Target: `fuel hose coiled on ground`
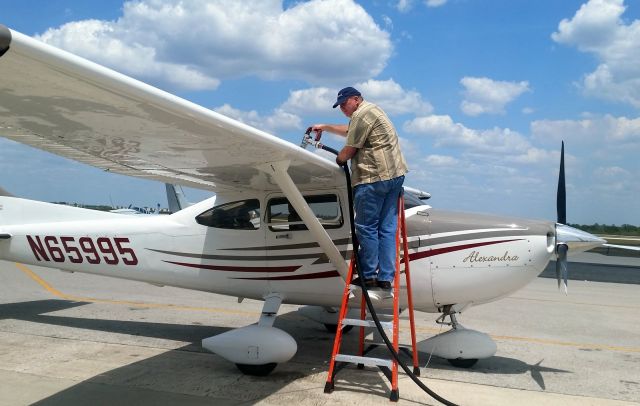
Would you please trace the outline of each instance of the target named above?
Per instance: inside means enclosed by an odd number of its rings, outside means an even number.
[[[422,390],[441,403],[450,406],[457,406],[456,404],[440,396],[424,384],[406,364],[400,359],[399,355],[395,350],[392,343],[389,339],[381,324],[374,307],[365,284],[361,283],[364,297],[368,308],[377,329],[391,354],[404,371]],[[355,228],[352,190],[350,172],[346,162],[342,167],[344,171],[348,193],[348,202],[352,243],[357,274],[361,281],[364,281],[359,262],[358,253],[358,244],[356,236]],[[337,150],[317,142],[316,141],[315,146],[337,155],[339,154]],[[312,142],[303,137],[303,147]],[[305,134],[308,138],[311,131],[310,126]],[[345,282],[350,284],[350,281]],[[342,329],[342,326],[337,327]]]

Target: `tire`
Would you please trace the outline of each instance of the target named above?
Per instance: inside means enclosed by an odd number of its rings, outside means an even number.
[[[247,364],[238,364],[237,362],[236,366],[244,375],[259,376],[266,376],[270,374],[276,367],[278,363],[271,363],[255,365]]]
[[[455,359],[447,359],[448,362],[455,367],[460,368],[470,368],[475,365],[478,361],[478,359],[466,359],[459,358]]]

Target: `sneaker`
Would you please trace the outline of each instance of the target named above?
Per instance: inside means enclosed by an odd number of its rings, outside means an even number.
[[[389,292],[392,288],[392,285],[390,281],[379,281],[378,279],[377,283],[377,287],[378,287],[383,290],[389,290]]]
[[[390,281],[377,281],[377,285],[379,289],[380,294],[379,295],[379,299],[389,299],[394,297],[392,289],[392,282]]]
[[[368,289],[375,288],[379,287],[378,286],[376,279],[372,278],[373,279],[364,279],[364,286]],[[352,280],[350,284],[355,286],[362,287],[362,283],[361,278],[357,277],[353,279]]]

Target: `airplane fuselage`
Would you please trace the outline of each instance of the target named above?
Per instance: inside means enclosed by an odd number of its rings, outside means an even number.
[[[266,193],[261,195],[220,195],[169,216],[134,217],[108,213],[88,213],[84,210],[7,197],[3,198],[0,231],[12,237],[0,242],[0,258],[35,265],[146,282],[249,298],[260,299],[273,292],[281,294],[287,303],[338,306],[345,282],[282,195],[278,193]],[[466,305],[488,302],[509,294],[525,285],[545,268],[555,248],[554,223],[547,222],[452,212],[417,206],[406,210],[411,275],[415,309],[434,312],[448,304]],[[344,192],[336,190],[321,190],[303,194],[345,259],[351,259],[349,223]],[[87,220],[65,220],[79,211],[85,213]],[[37,211],[40,218],[29,224],[30,214]]]

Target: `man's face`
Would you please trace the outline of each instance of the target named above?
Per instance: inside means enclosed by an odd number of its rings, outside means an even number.
[[[353,97],[349,97],[346,101],[341,104],[340,103],[340,108],[344,115],[350,118],[354,112],[355,112],[359,105],[358,97],[356,96],[351,96]]]

